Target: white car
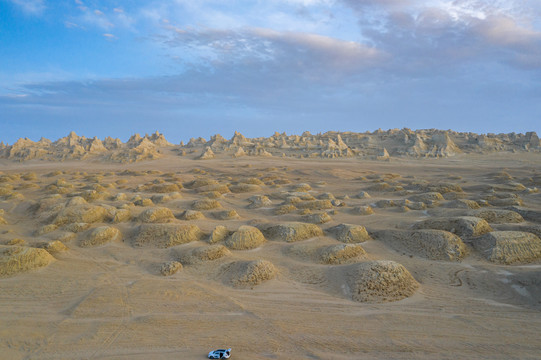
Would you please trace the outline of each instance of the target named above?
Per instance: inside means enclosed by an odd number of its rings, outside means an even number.
[[[231,354],[231,348],[227,349],[219,349],[209,352],[208,357],[210,359],[226,359],[230,358]]]

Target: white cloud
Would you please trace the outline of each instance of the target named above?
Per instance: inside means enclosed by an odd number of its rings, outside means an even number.
[[[380,63],[385,60],[385,54],[376,49],[357,42],[343,40],[311,33],[293,32],[282,32],[266,28],[246,28],[235,30],[202,29],[200,30],[169,27],[171,32],[164,44],[182,61],[195,65],[205,63],[209,66],[215,68],[250,65],[254,69],[270,69],[281,74],[289,74],[293,76],[303,76],[315,80],[336,79],[363,71]]]
[[[83,1],[78,1],[77,4],[81,14],[69,20],[69,23],[82,24],[86,25],[87,28],[97,28],[103,31],[109,31],[114,28],[123,28],[132,30],[136,29],[132,26],[135,24],[136,20],[121,8],[117,8],[109,9],[105,8],[99,9],[92,9],[84,5]]]
[[[46,5],[44,0],[8,0],[10,1],[18,6],[25,12],[29,14],[36,15],[40,15],[46,9]]]
[[[497,17],[489,17],[484,21],[480,21],[474,28],[480,35],[492,43],[497,45],[508,46],[529,46],[537,42],[541,41],[541,32],[520,25],[512,18],[504,16]]]
[[[377,47],[386,50],[395,60],[394,69],[414,69],[421,72],[431,72],[430,68],[445,66],[460,66],[469,62],[497,62],[516,65],[526,62],[532,67],[541,62],[541,37],[540,24],[532,21],[532,7],[527,5],[527,1],[504,0],[408,0],[404,1],[394,0],[340,0],[346,5],[353,9],[357,15],[359,31]]]

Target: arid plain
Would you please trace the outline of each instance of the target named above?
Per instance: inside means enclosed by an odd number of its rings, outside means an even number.
[[[231,346],[233,359],[537,359],[541,357],[541,170],[541,146],[536,134],[477,135],[434,130],[415,132],[407,129],[360,134],[350,133],[289,136],[280,133],[268,138],[248,139],[237,133],[233,138],[192,139],[189,144],[170,145],[161,134],[133,138],[125,144],[115,139],[86,139],[73,134],[53,142],[24,140],[0,147],[0,355],[1,359],[204,359],[209,350]]]

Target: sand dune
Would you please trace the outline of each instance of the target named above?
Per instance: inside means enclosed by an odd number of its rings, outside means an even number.
[[[540,272],[541,154],[535,133],[486,135],[434,130],[412,131],[405,129],[370,133],[276,134],[267,138],[247,138],[236,132],[232,138],[191,139],[188,144],[172,145],[160,134],[132,137],[126,144],[116,139],[89,139],[72,134],[56,141],[23,139],[0,147],[0,356],[4,359],[171,359],[203,359],[211,348],[232,347],[234,359],[386,359],[481,358],[486,359],[539,358],[541,346],[536,335],[541,329]]]

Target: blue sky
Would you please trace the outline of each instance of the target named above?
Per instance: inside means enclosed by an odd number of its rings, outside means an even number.
[[[169,140],[176,143],[194,136],[209,137],[217,132],[229,138],[236,129],[248,136],[269,136],[275,131],[291,133],[337,131],[360,131],[407,127],[412,129],[435,128],[484,133],[541,131],[541,0],[338,0],[117,0],[0,0],[0,139],[11,144],[19,137],[58,139],[72,130],[89,137],[113,136],[125,140],[133,133],[163,132]]]

